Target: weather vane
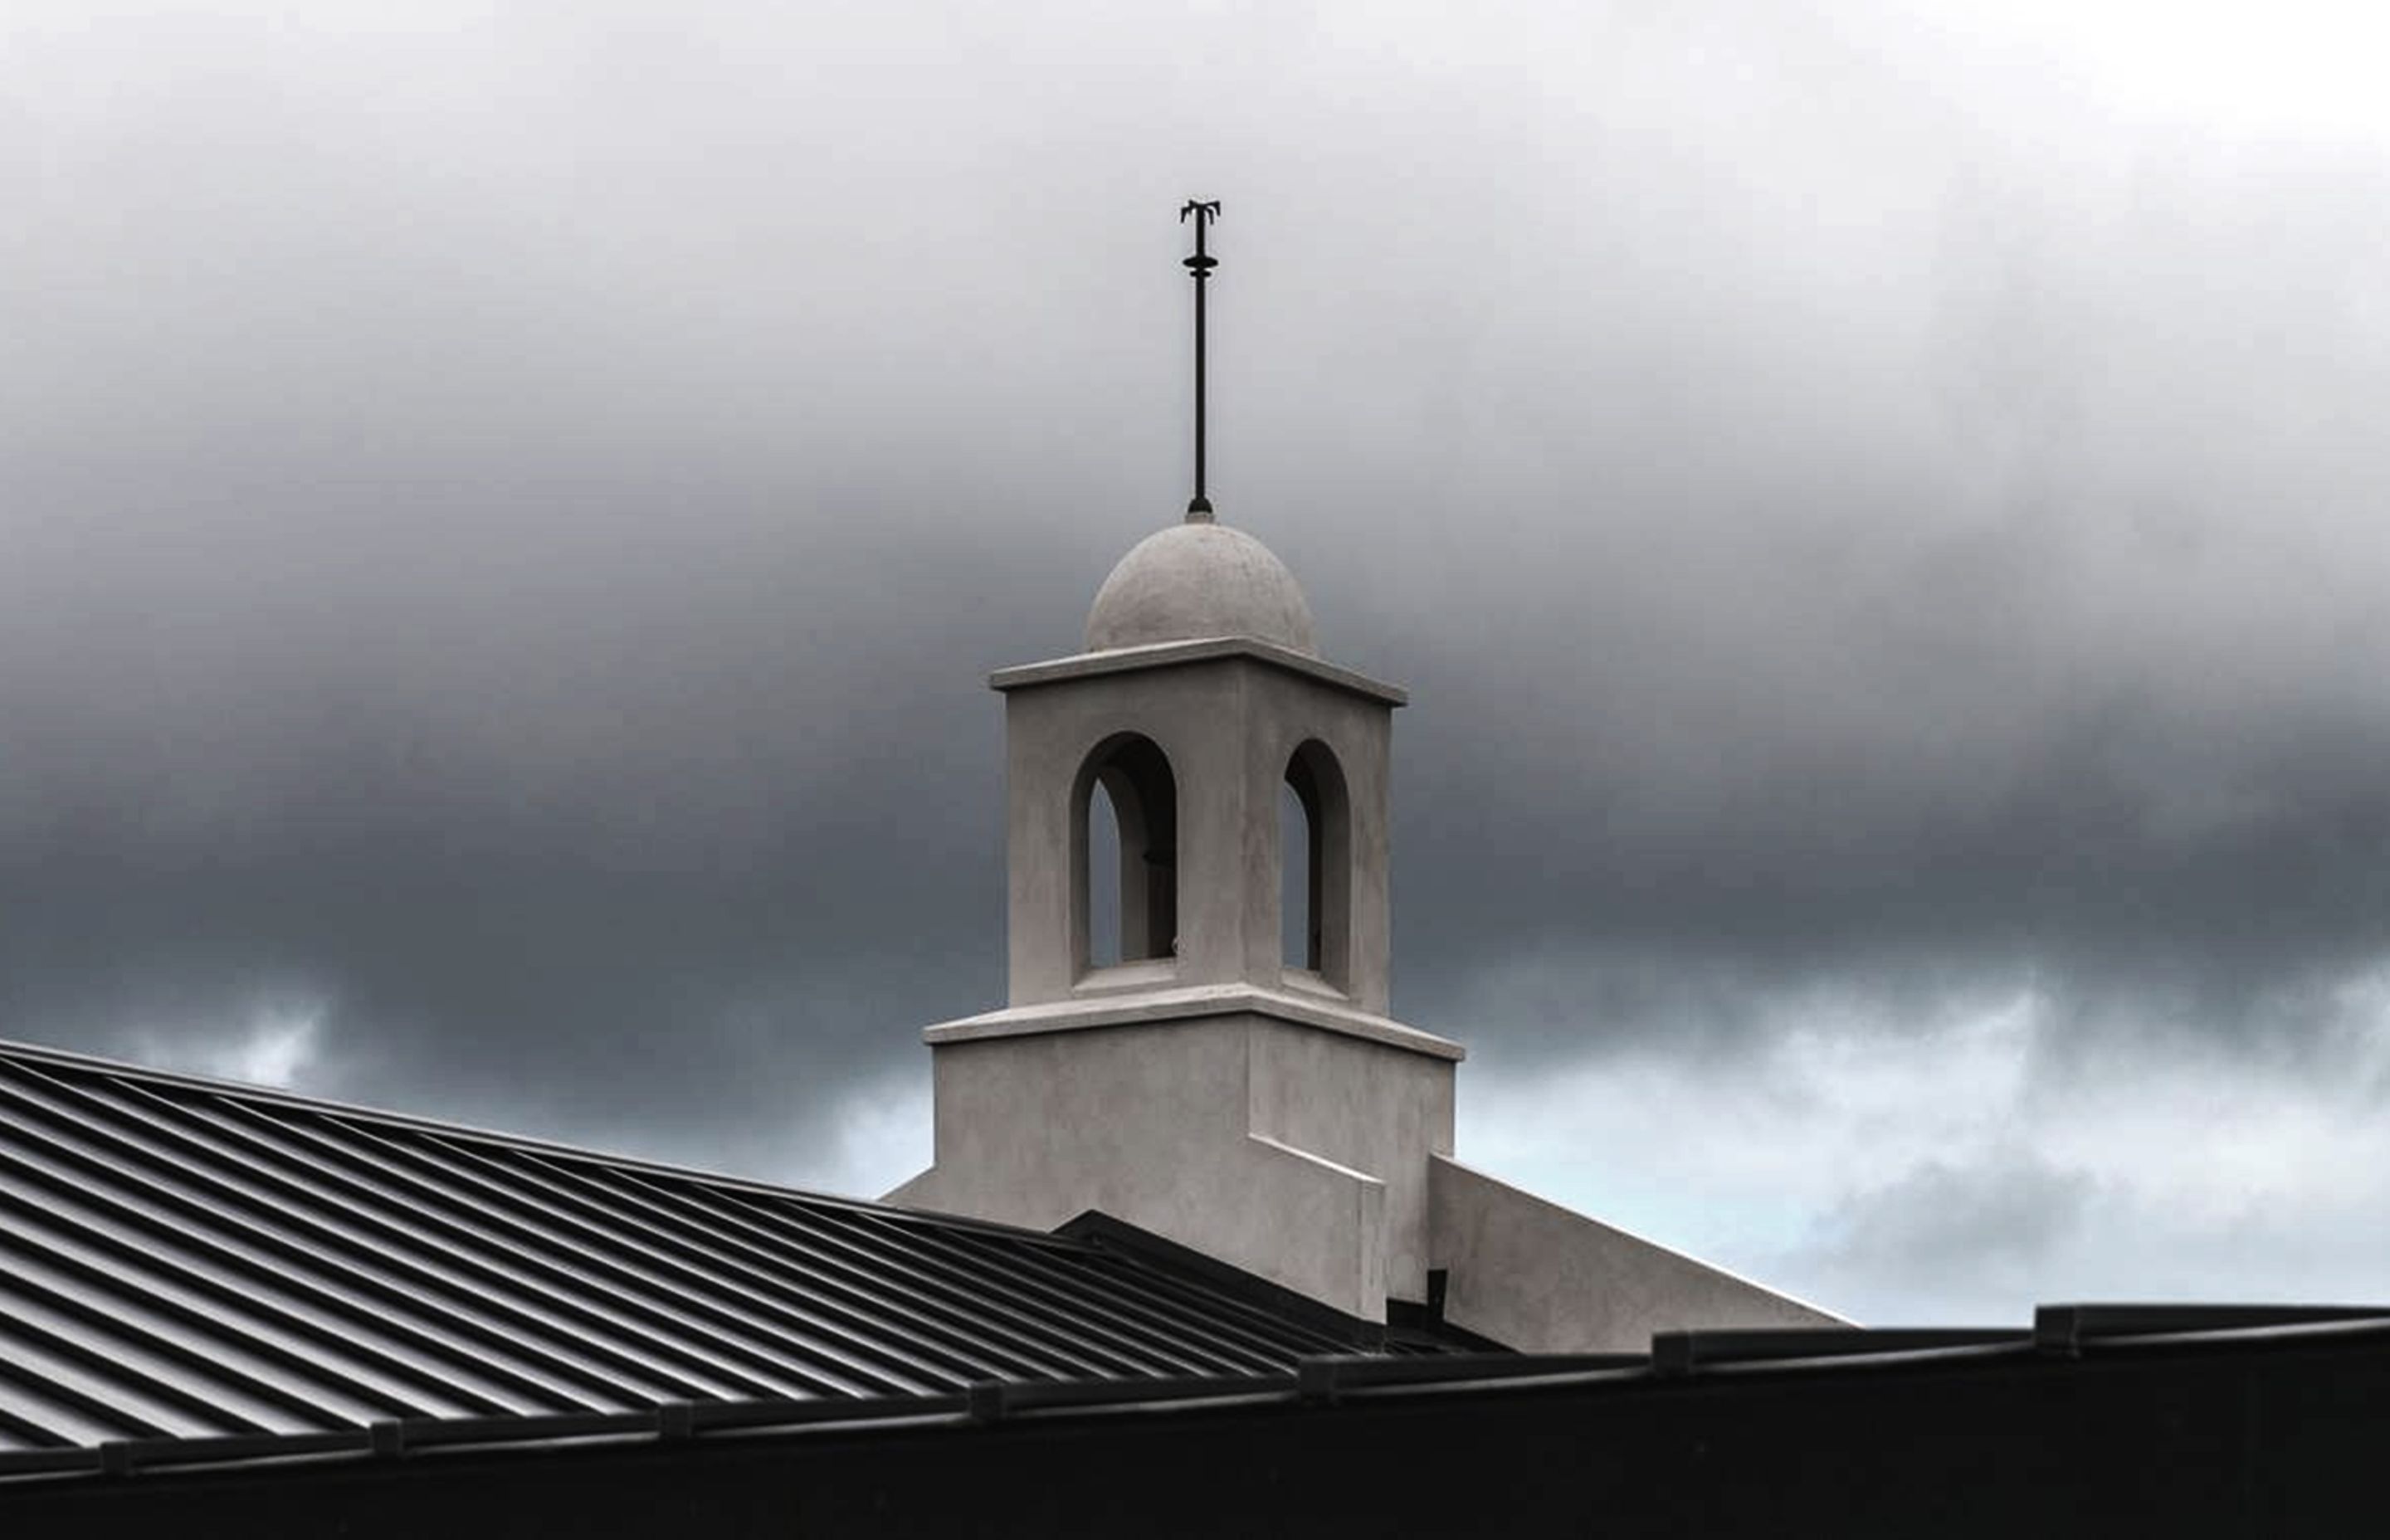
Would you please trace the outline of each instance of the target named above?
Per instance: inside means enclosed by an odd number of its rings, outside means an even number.
[[[1205,301],[1207,281],[1218,262],[1206,253],[1205,234],[1210,224],[1220,216],[1220,201],[1188,200],[1179,212],[1182,225],[1192,215],[1195,223],[1195,253],[1183,261],[1195,281],[1195,491],[1186,511],[1189,522],[1211,522],[1214,513],[1206,493],[1205,458],[1205,389],[1206,383]]]

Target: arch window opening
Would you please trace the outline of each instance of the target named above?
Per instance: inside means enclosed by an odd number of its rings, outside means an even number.
[[[1176,956],[1176,786],[1167,760],[1149,738],[1124,734],[1099,748],[1083,774],[1079,812],[1081,853],[1076,886],[1083,970]]]
[[[1330,986],[1343,989],[1348,969],[1351,853],[1349,801],[1342,767],[1325,745],[1315,739],[1301,745],[1287,763],[1279,802],[1281,935],[1282,966],[1314,971]]]
[[[1282,963],[1285,967],[1320,969],[1320,930],[1317,922],[1318,898],[1316,876],[1318,861],[1316,815],[1293,782],[1291,766],[1289,778],[1281,784],[1279,801],[1281,866],[1280,903]]]
[[[1086,838],[1087,869],[1090,875],[1087,936],[1089,968],[1113,967],[1122,960],[1121,939],[1120,839],[1117,815],[1108,791],[1099,783],[1092,789],[1087,815]]]

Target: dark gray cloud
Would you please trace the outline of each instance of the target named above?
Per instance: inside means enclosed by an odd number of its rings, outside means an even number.
[[[18,212],[0,246],[0,1033],[108,1049],[231,1039],[294,1009],[321,1021],[310,1084],[371,1099],[720,1160],[824,1170],[842,1099],[917,1062],[914,1028],[1000,996],[999,721],[983,671],[1067,650],[1110,560],[1176,507],[1187,454],[1177,199],[1222,196],[1214,480],[1223,507],[1304,575],[1331,655],[1414,688],[1398,727],[1398,1006],[1512,1067],[1655,1050],[1730,1070],[1799,998],[1927,1024],[2031,986],[2049,1053],[2197,1041],[2261,1059],[2330,1040],[2390,943],[2390,741],[2378,683],[2390,646],[2390,468],[2375,443],[2390,346],[2377,269],[2390,229],[2379,119],[2343,120],[2330,94],[2213,104],[2112,37],[1955,29],[1857,4],[1794,20],[1771,8],[1497,7],[1482,19],[1212,6],[1164,21],[1073,6],[893,6],[831,14],[617,6],[508,17],[370,6],[294,30],[238,10],[176,19],[36,10],[0,71],[0,193]],[[2043,1202],[1940,1202],[1921,1175],[1843,1214],[1882,1257],[2024,1236]],[[1895,1224],[1895,1198],[1959,1228],[1922,1238]]]
[[[1834,1264],[1850,1273],[1918,1290],[1992,1294],[2003,1284],[2023,1284],[2085,1224],[2096,1194],[2096,1182],[2085,1172],[2060,1169],[2029,1151],[2011,1150],[1979,1165],[1961,1167],[1929,1160],[1880,1187],[1848,1198],[1828,1216],[1826,1227],[1833,1238]]]

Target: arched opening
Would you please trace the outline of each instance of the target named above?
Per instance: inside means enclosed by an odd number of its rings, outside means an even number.
[[[1086,844],[1085,867],[1087,905],[1086,968],[1115,966],[1121,959],[1121,932],[1120,839],[1118,815],[1108,792],[1099,780],[1093,785],[1084,823]]]
[[[1074,930],[1079,969],[1175,956],[1176,937],[1176,784],[1166,758],[1149,738],[1125,733],[1105,741],[1089,756],[1074,787]]]
[[[1317,970],[1319,966],[1319,930],[1317,922],[1317,900],[1314,879],[1317,866],[1312,811],[1294,786],[1291,768],[1290,777],[1281,784],[1279,800],[1281,862],[1280,905],[1282,965]]]
[[[1281,938],[1284,965],[1317,971],[1326,983],[1343,989],[1348,970],[1351,857],[1349,802],[1342,768],[1328,747],[1315,738],[1299,746],[1287,764],[1281,799]]]

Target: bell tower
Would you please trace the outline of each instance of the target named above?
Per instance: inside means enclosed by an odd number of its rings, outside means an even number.
[[[1388,786],[1392,714],[1404,692],[1322,660],[1302,587],[1261,541],[1216,522],[1206,482],[1205,297],[1217,263],[1205,242],[1220,204],[1190,199],[1179,212],[1195,236],[1194,490],[1183,521],[1148,536],[1121,558],[1094,598],[1079,653],[996,672],[989,683],[1006,697],[1009,982],[1006,1008],[927,1030],[933,1055],[935,1164],[890,1199],[1044,1229],[1095,1210],[1227,1262],[1367,1320],[1383,1321],[1388,1298],[1427,1298],[1429,1155],[1451,1152],[1455,1045],[1388,1019]],[[1115,818],[1117,868],[1095,871],[1088,824],[1099,788]],[[1095,955],[1093,919],[1099,889],[1115,899],[1118,958]],[[1300,944],[1286,948],[1287,862],[1302,857]],[[1289,790],[1303,809],[1304,850],[1287,850],[1279,810]]]
[[[1007,697],[1009,1004],[1023,1007],[1201,984],[1285,991],[1379,1015],[1388,1007],[1388,775],[1392,713],[1404,693],[1318,658],[1308,607],[1291,573],[1253,536],[1205,520],[1172,526],[1138,544],[1099,591],[1079,655],[998,672],[991,683]],[[1120,835],[1118,873],[1094,870],[1089,855],[1089,810],[1099,787],[1113,808]],[[1117,887],[1119,961],[1098,964],[1089,950],[1096,895]],[[1299,956],[1282,948],[1284,873],[1290,860],[1304,874]],[[1285,789],[1300,800],[1308,848],[1281,849],[1280,807]]]
[[[1197,229],[1197,481],[1185,520],[1143,539],[1118,562],[1094,598],[1079,652],[998,671],[1007,747],[1009,988],[1004,1008],[928,1028],[934,1083],[934,1163],[888,1200],[1046,1230],[1099,1212],[1374,1324],[1405,1302],[1498,1342],[1557,1351],[1637,1347],[1665,1327],[1810,1323],[1832,1317],[1495,1181],[1452,1160],[1457,1044],[1391,1019],[1389,995],[1389,787],[1393,714],[1405,692],[1323,658],[1301,585],[1261,541],[1216,522],[1202,473],[1201,300],[1214,266],[1201,237],[1218,205],[1189,203]],[[1111,809],[1119,853],[1099,871],[1088,828],[1099,790]],[[1094,946],[1099,896],[1117,919],[1117,957]],[[1302,810],[1300,849],[1286,837],[1280,806],[1290,793]]]
[[[1456,1045],[1388,1018],[1388,804],[1392,716],[1404,692],[1319,657],[1310,609],[1293,575],[1262,543],[1200,510],[1135,545],[1098,591],[1080,652],[994,674],[1007,706],[1009,1006],[932,1029],[936,1163],[893,1200],[1047,1228],[1095,1209],[1227,1261],[1367,1319],[1383,1320],[1386,1299],[1426,1298],[1428,1154],[1450,1152]],[[1119,832],[1117,870],[1098,870],[1088,829],[1097,789],[1111,802]],[[1090,949],[1097,894],[1117,890],[1119,958],[1098,960]],[[1306,911],[1294,951],[1284,944],[1288,861],[1306,874],[1293,896]],[[1285,848],[1280,803],[1290,790],[1302,807],[1305,849]]]

